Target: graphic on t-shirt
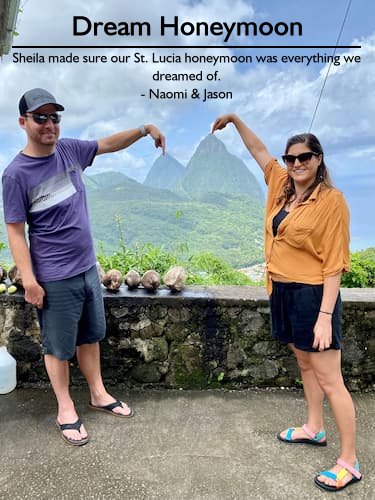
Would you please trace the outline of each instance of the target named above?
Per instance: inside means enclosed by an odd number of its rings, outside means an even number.
[[[32,213],[50,208],[67,199],[76,193],[76,189],[67,173],[64,172],[52,177],[34,188],[29,192],[30,206],[29,212]]]

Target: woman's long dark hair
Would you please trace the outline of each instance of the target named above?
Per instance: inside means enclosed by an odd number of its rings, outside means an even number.
[[[322,155],[322,160],[320,164],[314,181],[304,193],[302,198],[299,203],[306,201],[319,183],[322,189],[332,188],[334,187],[324,160],[324,156],[322,147],[317,137],[310,133],[305,133],[292,136],[288,140],[285,149],[285,154],[288,154],[291,145],[304,143],[312,152]],[[279,198],[278,202],[288,203],[296,194],[294,183],[293,179],[289,176],[285,186],[283,195]]]

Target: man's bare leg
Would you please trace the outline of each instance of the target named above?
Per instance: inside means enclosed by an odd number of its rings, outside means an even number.
[[[74,423],[79,419],[69,392],[69,362],[61,360],[52,355],[47,354],[44,359],[47,372],[58,403],[58,409],[57,420],[59,424]],[[80,431],[74,430],[64,430],[63,433],[68,439],[79,440],[87,437],[87,432],[82,424]]]
[[[100,362],[100,351],[99,342],[91,344],[83,344],[77,347],[76,352],[79,366],[88,383],[91,397],[91,403],[96,406],[104,406],[112,403],[116,401],[106,390],[102,380]],[[112,412],[127,416],[131,413],[131,409],[124,403],[122,403],[123,406],[115,407]]]

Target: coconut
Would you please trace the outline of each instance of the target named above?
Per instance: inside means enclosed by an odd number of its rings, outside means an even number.
[[[144,288],[148,290],[153,291],[157,289],[160,285],[160,275],[154,270],[148,270],[142,277],[141,282]]]
[[[185,287],[186,279],[186,272],[182,266],[175,266],[170,269],[165,275],[163,279],[165,285],[173,291],[181,291]]]
[[[12,266],[8,273],[9,280],[13,283],[11,284],[23,286],[22,284],[22,280],[21,275],[16,265]]]
[[[103,284],[107,289],[108,290],[112,292],[118,292],[119,289],[122,283],[122,276],[121,272],[115,269],[110,270],[104,274],[102,281]]]
[[[105,274],[105,272],[100,263],[97,260],[96,265],[96,267],[98,272],[99,278],[102,283],[103,279],[103,278]]]
[[[134,289],[138,287],[141,281],[141,278],[138,272],[134,270],[131,270],[126,274],[124,282],[127,285],[129,289]]]
[[[4,268],[0,266],[0,282],[3,281],[5,281],[7,277],[7,272]]]

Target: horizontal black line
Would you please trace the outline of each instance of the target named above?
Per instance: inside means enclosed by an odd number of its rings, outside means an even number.
[[[346,46],[324,45],[314,46],[310,45],[298,46],[283,45],[275,46],[264,46],[224,45],[221,46],[217,45],[188,46],[174,45],[157,45],[153,46],[145,45],[136,46],[128,45],[123,46],[109,45],[102,46],[96,45],[67,45],[63,46],[59,45],[35,45],[29,46],[13,45],[12,49],[58,49],[62,48],[73,49],[112,49],[116,48],[121,49],[180,49],[188,50],[193,49],[221,49],[225,48],[238,49],[240,48],[245,49],[318,49],[326,48],[337,49],[344,49],[361,48],[361,46]]]

